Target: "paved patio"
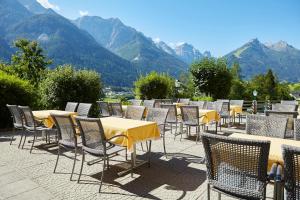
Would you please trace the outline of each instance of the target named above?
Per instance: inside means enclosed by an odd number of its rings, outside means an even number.
[[[203,160],[204,152],[201,142],[195,143],[194,137],[187,139],[185,135],[181,142],[179,135],[174,142],[174,138],[169,131],[167,137],[166,144],[168,155],[167,160],[162,153],[163,151],[162,140],[152,141],[152,150],[151,167],[143,166],[135,170],[133,179],[129,174],[119,177],[116,172],[122,171],[122,163],[112,161],[109,171],[106,171],[102,188],[102,193],[98,193],[102,164],[96,164],[92,166],[84,165],[82,180],[78,185],[77,181],[80,165],[81,157],[79,155],[75,170],[74,180],[70,181],[70,174],[72,166],[72,152],[65,152],[61,157],[58,164],[57,173],[53,173],[56,158],[57,148],[55,145],[47,145],[40,141],[41,145],[34,149],[32,154],[29,153],[30,144],[26,143],[23,150],[18,148],[19,136],[9,145],[10,138],[8,136],[9,133],[0,133],[0,200],[5,199],[28,199],[32,200],[39,199],[133,199],[207,199],[206,194],[206,167]],[[142,160],[144,152],[141,150],[141,146],[137,144],[138,152]],[[272,196],[273,188],[269,187],[267,196]],[[124,155],[120,155],[114,160],[125,160]],[[230,129],[222,129],[222,131],[238,131],[232,128]],[[212,192],[212,199],[217,199],[216,193]]]

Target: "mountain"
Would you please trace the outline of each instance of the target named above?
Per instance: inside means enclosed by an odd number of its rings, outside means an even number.
[[[272,69],[277,75],[280,80],[292,81],[293,82],[300,81],[300,50],[299,50],[288,44],[286,42],[280,41],[274,44],[265,44],[261,43],[258,39],[254,39],[237,49],[224,56],[227,60],[228,64],[231,65],[235,62],[239,62],[242,72],[243,76],[247,79],[251,78],[254,75],[261,73],[265,73],[268,69]]]
[[[35,0],[18,0],[20,4],[21,4],[29,11],[34,14],[43,14],[47,12],[47,9],[42,6]]]
[[[2,32],[0,35],[0,43],[5,41],[8,46],[16,39],[21,38],[26,38],[32,40],[38,40],[40,44],[46,52],[48,57],[54,61],[53,67],[59,64],[71,63],[78,68],[88,68],[100,72],[102,76],[102,79],[106,84],[120,86],[131,86],[137,75],[135,66],[128,61],[119,57],[98,44],[92,36],[85,31],[79,29],[67,19],[48,9],[44,14],[36,14],[32,13],[16,0],[0,0],[0,27],[3,27]],[[7,60],[7,55],[3,54],[0,54],[0,58]],[[10,23],[4,23],[2,19],[3,15]]]
[[[143,74],[154,70],[160,72],[166,72],[171,75],[178,76],[182,72],[187,70],[188,65],[172,55],[169,54],[157,47],[151,38],[146,37],[145,35],[131,27],[125,25],[117,18],[104,19],[100,17],[94,16],[85,16],[75,20],[74,23],[81,29],[85,30],[93,36],[99,44],[115,53],[125,59],[134,63],[138,66],[138,71]]]

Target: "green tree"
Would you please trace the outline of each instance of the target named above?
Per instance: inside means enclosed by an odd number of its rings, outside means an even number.
[[[48,60],[43,54],[43,50],[38,44],[36,41],[30,41],[26,39],[20,39],[14,42],[14,46],[18,49],[15,55],[12,56],[12,65],[16,73],[20,78],[29,80],[34,86],[37,86],[39,82],[40,82],[44,75],[46,67],[52,63],[52,61]]]
[[[190,70],[193,77],[193,81],[195,86],[201,93],[205,93],[206,96],[210,96],[214,99],[223,98],[227,98],[230,92],[232,82],[232,76],[230,72],[224,59],[205,58],[200,61],[193,63]]]
[[[239,63],[235,62],[232,66],[230,70],[230,71],[232,75],[233,79],[241,80],[242,78],[241,71],[241,67],[240,69]]]
[[[152,72],[146,76],[142,76],[134,83],[135,87],[134,91],[137,98],[143,99],[160,99],[173,97],[174,88],[175,82],[171,77],[165,74],[159,74],[156,72]]]
[[[275,99],[277,98],[276,91],[276,87],[278,84],[278,83],[271,69],[270,68],[267,72],[266,76],[265,74],[264,88],[266,91],[264,92],[268,95],[266,95],[266,99]]]

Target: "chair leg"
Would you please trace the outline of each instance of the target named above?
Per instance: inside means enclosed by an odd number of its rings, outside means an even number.
[[[83,149],[82,154],[82,159],[80,171],[79,176],[77,181],[79,184],[80,180],[82,174],[83,166],[85,158],[85,154]],[[105,163],[105,160],[104,161]]]
[[[207,200],[210,200],[210,184],[208,182],[207,187]]]
[[[22,146],[22,150],[24,148],[25,140],[26,142],[27,135],[25,135]],[[26,133],[25,132],[25,134],[26,134]]]
[[[105,162],[106,158],[104,158],[103,163],[103,165],[101,177],[100,185],[99,190],[99,194],[101,191],[101,186],[102,188],[104,174],[105,168]],[[108,157],[107,160],[108,162]]]
[[[22,130],[20,141],[18,147],[19,148],[20,148],[24,134]]]
[[[218,193],[218,200],[221,200],[221,193]]]
[[[134,161],[133,156],[134,158],[133,153],[132,151],[131,156],[131,176],[133,179],[133,171],[134,165]]]
[[[11,145],[14,138],[15,133],[15,131],[16,133],[15,128],[13,128],[13,133],[11,138],[10,145]]]
[[[74,157],[73,168],[72,166],[72,171],[70,179],[72,182],[72,178],[73,176],[76,163],[77,153],[77,148],[75,148],[75,152],[73,153],[75,153]]]
[[[31,154],[34,146],[34,145],[36,137],[36,133],[34,133],[34,135],[31,147],[30,152]]]
[[[143,143],[141,141],[140,145],[141,143],[141,147],[142,151],[144,151],[143,147]]]
[[[196,127],[196,144],[197,144],[200,137],[200,127]]]
[[[148,156],[148,167],[150,167],[151,153],[151,146],[152,142],[150,139],[149,143]]]
[[[60,154],[60,146],[58,143],[58,149],[56,162],[53,173],[57,172],[56,171],[56,169],[57,167]]]
[[[165,144],[165,133],[163,133],[163,147],[165,156],[167,159],[167,156]]]

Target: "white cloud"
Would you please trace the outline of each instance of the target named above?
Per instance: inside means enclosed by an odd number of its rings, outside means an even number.
[[[90,13],[87,11],[86,11],[79,10],[80,17],[81,16],[86,16]]]
[[[60,10],[59,6],[55,5],[51,3],[47,0],[37,0],[38,4],[39,3],[44,7],[48,9],[48,8],[53,9],[59,11]]]

